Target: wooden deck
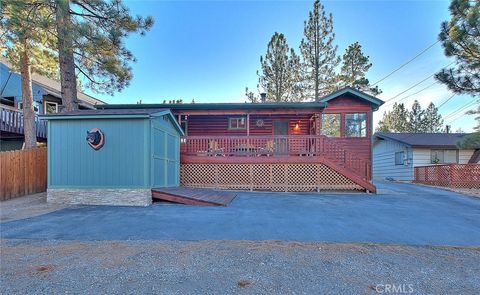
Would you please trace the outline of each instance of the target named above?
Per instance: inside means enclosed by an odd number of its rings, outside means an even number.
[[[196,188],[174,187],[168,188],[152,188],[152,198],[165,201],[190,205],[213,206],[226,206],[236,197],[236,193],[228,191],[221,191],[210,189]]]

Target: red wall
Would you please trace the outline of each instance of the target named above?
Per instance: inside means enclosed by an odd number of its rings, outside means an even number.
[[[287,114],[283,115],[279,114],[264,115],[258,114],[250,115],[250,135],[273,135],[273,122],[276,120],[289,122],[289,134],[294,135],[306,135],[310,134],[310,126],[313,122],[309,120],[313,115],[305,114],[301,114],[297,115],[293,114]],[[246,135],[248,130],[228,130],[228,117],[241,117],[241,115],[190,115],[188,118],[188,127],[187,134],[192,136],[211,135],[217,136],[226,135]],[[261,127],[257,127],[256,122],[260,119],[264,120],[264,125]],[[294,129],[297,122],[299,126],[299,129]]]
[[[369,103],[350,95],[344,95],[329,101],[328,106],[324,109],[318,109],[318,113],[340,113],[342,117],[341,124],[341,137],[335,139],[348,150],[356,154],[360,158],[370,161],[371,157],[372,114],[372,107]],[[289,135],[309,135],[311,124],[315,124],[311,119],[316,111],[314,110],[308,114],[294,114],[291,110],[283,111],[291,114],[281,114],[282,110],[274,110],[280,114],[273,113],[267,114],[250,114],[250,135],[273,135],[273,121],[278,120],[289,121]],[[187,134],[191,136],[198,136],[207,135],[220,136],[247,135],[247,130],[228,130],[228,117],[234,117],[247,116],[243,115],[207,114],[209,115],[188,115],[188,127]],[[361,138],[349,138],[344,136],[344,131],[345,113],[367,112],[367,137]],[[256,127],[256,120],[261,119],[265,122],[263,127]],[[317,134],[320,134],[321,120],[316,120]],[[297,123],[300,125],[298,131],[294,128]],[[211,113],[216,113],[212,109]]]

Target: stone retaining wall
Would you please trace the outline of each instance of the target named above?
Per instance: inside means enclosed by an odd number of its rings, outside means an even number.
[[[151,205],[152,201],[151,193],[151,189],[69,189],[49,189],[47,191],[47,202],[63,204],[103,205],[134,206],[146,206]]]

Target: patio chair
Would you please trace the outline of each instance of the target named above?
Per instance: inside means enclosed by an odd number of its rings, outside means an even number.
[[[209,141],[209,145],[208,154],[210,156],[223,156],[225,155],[224,150],[223,148],[219,148],[218,142],[214,140],[210,140],[212,141]]]
[[[274,154],[274,142],[273,140],[269,140],[266,142],[266,146],[259,149],[258,151],[258,155],[260,156],[267,155],[265,156],[270,156]]]

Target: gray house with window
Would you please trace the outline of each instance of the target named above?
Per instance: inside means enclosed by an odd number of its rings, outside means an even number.
[[[459,149],[456,144],[467,134],[455,133],[386,133],[380,132],[373,135],[373,179],[380,180],[390,178],[400,181],[412,181],[414,177],[414,167],[455,163],[461,164],[472,163],[478,163],[480,159],[480,149]]]

